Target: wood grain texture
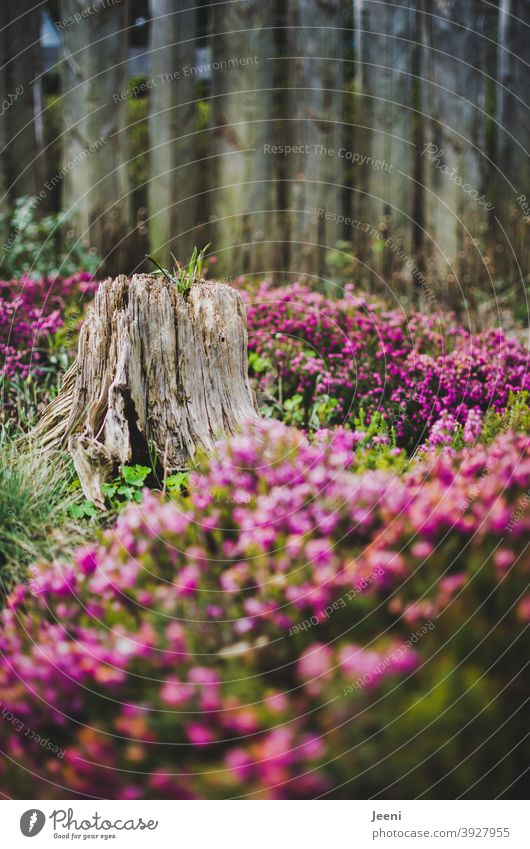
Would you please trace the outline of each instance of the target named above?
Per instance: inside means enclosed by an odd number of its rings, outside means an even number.
[[[86,496],[97,504],[102,502],[101,485],[122,464],[150,462],[155,455],[163,473],[184,469],[199,447],[210,451],[219,437],[235,433],[244,420],[258,416],[255,398],[248,379],[246,315],[242,299],[235,289],[220,283],[203,281],[192,286],[188,296],[181,296],[173,284],[161,276],[134,275],[131,280],[124,276],[102,282],[80,334],[77,360],[65,377],[62,391],[45,412],[32,437],[45,448],[69,447]]]

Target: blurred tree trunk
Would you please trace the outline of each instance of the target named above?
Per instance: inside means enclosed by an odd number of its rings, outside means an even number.
[[[267,147],[282,144],[283,126],[275,123],[276,99],[281,98],[283,93],[274,91],[276,55],[275,39],[276,1],[249,0],[244,3],[217,4],[211,7],[210,39],[212,59],[212,106],[214,190],[212,197],[212,209],[215,225],[214,246],[224,270],[232,275],[247,273],[274,271],[278,267],[280,248],[278,244],[278,192],[282,191],[275,183],[278,159]]]
[[[149,195],[149,234],[151,250],[161,263],[169,264],[171,250],[182,263],[187,260],[195,244],[202,241],[196,226],[201,215],[198,195],[199,169],[206,167],[197,161],[197,134],[196,5],[188,0],[186,9],[177,8],[173,0],[150,0],[151,25],[150,50],[152,87],[150,94],[150,172]]]
[[[127,0],[116,0],[111,4],[106,4],[93,14],[84,16],[79,23],[72,23],[63,29],[62,77],[65,133],[61,174],[51,178],[63,180],[63,205],[71,214],[76,233],[83,243],[94,246],[103,259],[105,269],[109,272],[129,270],[129,239],[131,220],[129,186],[127,170],[126,98],[120,95],[128,89]],[[61,16],[63,20],[80,13],[87,7],[85,0],[61,0]]]
[[[9,228],[7,217],[7,177],[6,158],[7,154],[6,147],[8,139],[5,107],[4,100],[8,95],[6,69],[7,55],[6,6],[0,3],[0,210],[0,265],[8,248]]]
[[[344,42],[342,29],[345,5],[341,0],[294,0],[288,6],[288,59],[290,66],[288,97],[288,143],[298,147],[301,152],[287,156],[290,197],[290,271],[311,276],[315,281],[322,280],[326,273],[326,251],[334,248],[341,237],[336,217],[342,213],[342,186],[345,182],[348,150],[342,146],[342,124],[344,109]]]
[[[422,152],[425,182],[426,226],[428,233],[430,261],[429,265],[432,276],[440,281],[445,302],[460,310],[475,297],[471,286],[479,276],[484,276],[488,210],[486,204],[492,203],[487,176],[492,171],[485,158],[487,121],[485,110],[487,91],[485,74],[487,42],[483,35],[484,5],[481,0],[463,0],[449,6],[442,0],[430,0],[427,7],[433,15],[426,18],[424,65],[424,110],[427,116],[425,147]]]
[[[2,124],[2,143],[5,187],[12,196],[37,195],[43,190],[46,172],[42,126],[42,86],[41,75],[42,69],[40,43],[40,11],[31,0],[2,0],[0,23],[2,30],[2,100],[6,99],[8,105],[0,120]]]
[[[520,286],[522,274],[528,278],[530,263],[530,93],[528,68],[530,29],[530,3],[526,0],[500,0],[498,48],[498,75],[499,149],[497,182],[498,186],[496,211],[500,224],[496,249],[498,272],[514,282],[521,296],[525,297]]]
[[[413,0],[397,0],[384,4],[355,0],[355,50],[357,62],[357,78],[359,141],[355,151],[359,156],[355,165],[353,178],[355,189],[354,211],[358,227],[356,237],[361,259],[368,266],[363,273],[377,281],[377,288],[390,288],[396,295],[403,291],[412,295],[416,286],[411,266],[420,267],[423,215],[421,203],[421,189],[417,184],[417,149],[422,130],[422,120],[418,108],[421,80],[419,76],[419,60],[420,56],[418,3]]]

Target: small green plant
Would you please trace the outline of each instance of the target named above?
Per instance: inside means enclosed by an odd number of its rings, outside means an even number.
[[[173,271],[163,268],[157,260],[151,255],[145,255],[159,270],[154,273],[162,274],[167,280],[175,285],[179,293],[186,296],[189,292],[193,283],[201,281],[204,266],[205,256],[211,244],[207,244],[199,253],[196,246],[195,246],[191,257],[187,267],[182,267],[172,252],[171,257],[175,265]]]
[[[248,355],[248,363],[250,375],[251,373],[259,374],[271,368],[271,364],[268,360],[257,353],[258,352],[251,351]]]
[[[136,465],[123,467],[120,474],[112,482],[103,484],[101,488],[106,501],[107,511],[111,515],[121,511],[125,506],[131,503],[142,503],[142,489],[145,485],[146,479],[152,471],[150,467]],[[100,517],[100,513],[94,504],[88,499],[72,506],[69,514],[76,519],[92,519]],[[73,485],[72,489],[76,490],[80,489],[80,484],[77,479]]]
[[[102,485],[102,492],[105,497],[108,512],[111,516],[121,511],[129,504],[142,502],[142,489],[146,486],[146,482],[153,469],[144,465],[123,466],[120,474],[111,482]],[[167,477],[164,482],[163,491],[171,495],[188,493],[189,472],[177,472]],[[99,518],[101,514],[93,503],[87,500],[71,505],[70,510],[71,517],[78,520],[91,520]],[[74,492],[80,491],[81,485],[77,478],[69,489]]]
[[[118,511],[122,509],[126,504],[134,502],[141,503],[142,499],[142,489],[145,485],[146,479],[152,471],[150,467],[139,465],[132,466],[123,466],[121,472],[120,476],[116,477],[111,483],[103,484],[102,491],[111,508]]]
[[[405,451],[398,448],[395,428],[387,422],[381,413],[375,412],[368,417],[362,407],[358,416],[354,419],[353,428],[358,437],[352,469],[359,473],[370,470],[390,470],[401,473],[409,467],[409,460]]]
[[[177,472],[170,476],[165,481],[165,489],[170,495],[180,494],[184,494],[188,492],[189,480],[189,473],[185,472]]]
[[[308,405],[303,395],[297,393],[282,401],[274,399],[272,407],[270,401],[260,408],[260,414],[265,418],[278,418],[289,426],[301,427],[314,431],[330,426],[338,401],[325,394],[316,397]],[[257,371],[255,361],[252,370]]]
[[[98,518],[98,511],[93,502],[86,499],[72,504],[69,509],[70,517],[76,520],[84,520],[88,519],[93,520]],[[82,494],[81,484],[78,478],[75,478],[70,485],[69,491],[73,493]]]

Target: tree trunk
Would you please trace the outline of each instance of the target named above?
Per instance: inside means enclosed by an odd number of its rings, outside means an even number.
[[[8,94],[6,69],[7,57],[6,6],[0,3],[0,208],[2,212],[0,216],[0,269],[8,248],[9,226],[7,211],[7,200],[8,174],[6,166],[6,147],[8,139],[6,120],[6,110],[10,102],[6,99]]]
[[[198,195],[199,169],[205,166],[197,162],[197,130],[196,5],[189,3],[189,8],[179,9],[172,0],[151,0],[150,9],[152,17],[150,43],[151,77],[150,104],[150,172],[149,195],[149,235],[151,250],[162,265],[169,265],[171,250],[182,264],[189,258],[195,244],[202,242],[201,233],[197,228],[200,207]]]
[[[259,415],[247,371],[247,340],[245,307],[238,291],[223,284],[205,281],[193,285],[187,295],[179,294],[175,285],[161,276],[136,275],[130,280],[123,276],[102,283],[81,331],[77,360],[66,375],[61,392],[45,412],[32,436],[46,449],[69,447],[86,496],[97,504],[102,504],[101,485],[122,464],[139,463],[154,465],[159,476],[183,469],[198,447],[210,450],[219,436],[235,433],[243,420]]]
[[[457,4],[447,4],[442,0],[431,0],[432,17],[426,17],[425,57],[424,110],[427,117],[426,147],[423,152],[426,195],[426,225],[432,274],[441,282],[444,298],[454,309],[462,309],[473,294],[470,284],[485,276],[483,254],[488,215],[487,203],[491,203],[486,175],[492,173],[485,157],[487,119],[484,110],[486,103],[486,52],[488,44],[482,33],[484,22],[481,0],[462,0]]]
[[[10,104],[0,121],[4,124],[2,150],[6,180],[6,189],[14,196],[34,196],[43,191],[46,172],[42,126],[42,107],[40,35],[40,10],[31,0],[2,0],[0,22],[3,31],[2,38],[3,44],[2,63],[6,63],[3,73],[2,101],[5,96]]]
[[[496,249],[498,275],[514,283],[514,301],[527,297],[521,277],[527,276],[530,264],[530,154],[529,150],[530,128],[530,98],[528,74],[528,42],[530,35],[530,0],[500,0],[498,50],[498,79],[500,84],[498,91],[499,132],[496,215],[500,223],[497,232],[498,243]]]
[[[63,205],[72,216],[76,234],[84,243],[95,247],[104,260],[104,267],[112,273],[128,269],[129,253],[128,238],[131,226],[130,196],[127,168],[126,106],[128,81],[127,56],[127,0],[116,0],[112,3],[105,3],[92,14],[86,15],[86,0],[61,0],[61,14],[64,21],[75,15],[82,15],[82,20],[62,28],[63,50],[62,70],[65,129],[62,170],[51,179],[63,182]]]
[[[234,275],[275,270],[279,250],[276,243],[278,209],[275,185],[276,157],[266,149],[281,142],[274,120],[275,100],[283,93],[274,91],[275,58],[276,53],[274,31],[275,5],[273,1],[249,0],[244,3],[215,4],[211,8],[210,40],[212,55],[212,105],[214,190],[211,199],[214,224],[214,245],[223,269]]]
[[[326,251],[334,249],[341,236],[336,220],[342,211],[342,192],[348,164],[347,149],[342,147],[342,122],[344,111],[344,42],[342,30],[344,5],[342,0],[294,0],[288,7],[288,53],[290,68],[287,135],[289,143],[300,150],[287,156],[290,198],[290,270],[297,275],[304,274],[317,283],[326,275]]]
[[[353,178],[355,193],[354,211],[356,220],[355,241],[365,266],[364,277],[371,276],[378,290],[390,288],[391,293],[413,295],[415,283],[409,269],[416,261],[422,221],[418,199],[421,189],[416,183],[417,138],[421,120],[418,110],[418,88],[422,83],[419,74],[418,4],[409,0],[398,0],[384,4],[355,0],[356,19],[355,50],[357,62],[357,89],[359,97],[359,142]]]

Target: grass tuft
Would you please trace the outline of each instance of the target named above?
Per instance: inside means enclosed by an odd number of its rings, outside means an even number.
[[[71,488],[76,475],[71,462],[64,454],[45,455],[35,449],[24,450],[4,432],[0,437],[0,608],[5,602],[5,598],[15,585],[27,579],[29,565],[41,559],[51,560],[68,553],[93,531],[91,524],[75,522],[71,516],[72,506],[80,500],[80,493]]]
[[[174,267],[173,271],[163,268],[153,256],[145,255],[159,270],[154,273],[162,274],[167,280],[175,285],[179,293],[183,295],[187,295],[191,288],[192,284],[201,280],[206,252],[211,247],[210,243],[199,252],[195,246],[191,257],[187,267],[181,267],[178,261],[171,252],[171,256],[174,263]]]

